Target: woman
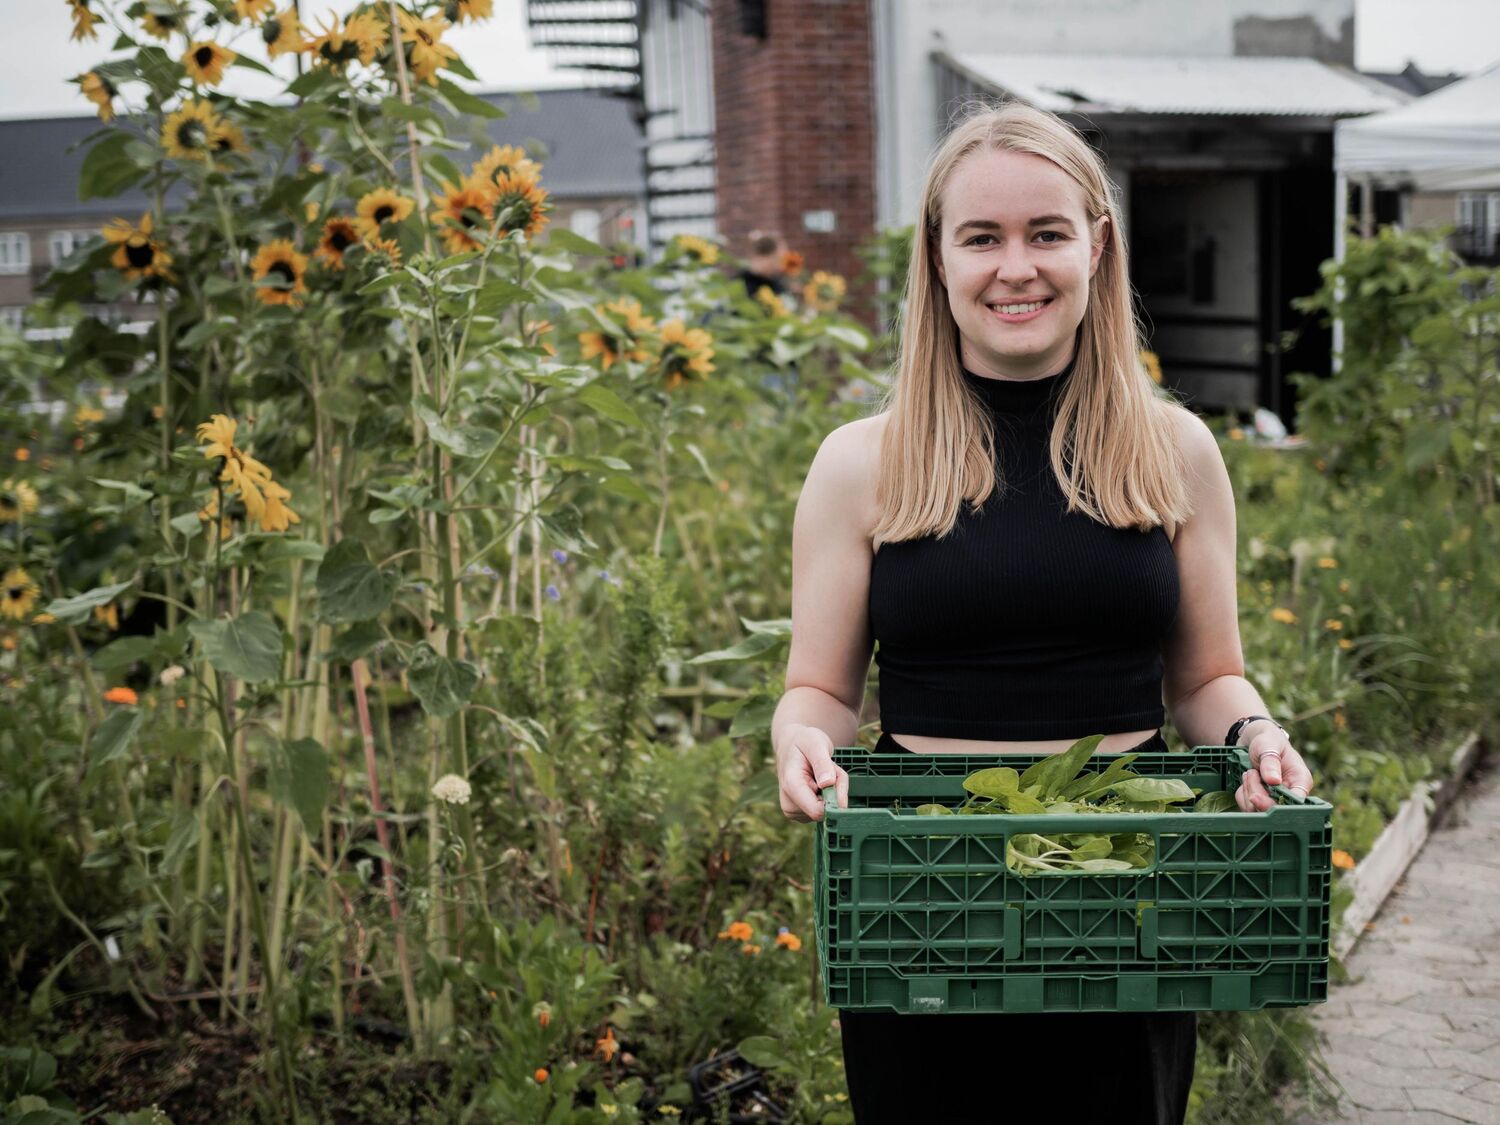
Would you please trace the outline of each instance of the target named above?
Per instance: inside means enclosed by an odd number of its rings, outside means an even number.
[[[823,816],[819,788],[834,783],[841,804],[847,800],[847,772],[832,764],[833,747],[855,744],[872,646],[879,644],[882,753],[1056,753],[1086,735],[1104,733],[1099,754],[1166,748],[1160,730],[1167,710],[1188,745],[1246,744],[1253,766],[1234,796],[1242,811],[1271,808],[1270,784],[1310,792],[1312,775],[1246,678],[1237,628],[1234,498],[1217,442],[1199,417],[1160,394],[1136,361],[1139,341],[1114,193],[1099,159],[1077,132],[1053,114],[1015,103],[974,107],[941,144],[928,171],[912,249],[899,366],[880,413],[834,430],[816,454],[797,505],[793,541],[792,648],[773,730],[782,812],[800,823]],[[995,1065],[1030,1090],[1086,1097],[1089,1117],[1110,1122],[1181,1123],[1193,1072],[1195,1013],[901,1014],[843,1010],[840,1022],[850,1097],[859,1125],[926,1120],[991,1121],[1013,1107]]]

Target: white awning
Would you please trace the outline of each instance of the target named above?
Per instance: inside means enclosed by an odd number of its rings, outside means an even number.
[[[1092,114],[1251,115],[1338,117],[1375,113],[1398,108],[1408,100],[1404,94],[1352,70],[1307,58],[1000,54],[937,51],[934,58],[977,86],[1009,94],[1044,110]]]
[[[1387,180],[1408,180],[1421,190],[1500,189],[1500,62],[1397,109],[1359,120],[1338,123],[1335,132],[1335,169],[1348,176],[1370,175]]]

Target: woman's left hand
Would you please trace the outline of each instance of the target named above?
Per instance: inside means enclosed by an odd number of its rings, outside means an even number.
[[[1299,753],[1292,747],[1289,739],[1280,729],[1267,724],[1259,724],[1266,727],[1253,737],[1248,748],[1252,769],[1244,774],[1241,783],[1234,796],[1239,810],[1249,812],[1265,811],[1276,805],[1276,799],[1268,790],[1268,785],[1279,785],[1307,796],[1313,785],[1312,775]]]

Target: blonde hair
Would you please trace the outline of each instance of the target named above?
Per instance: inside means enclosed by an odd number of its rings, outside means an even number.
[[[1091,233],[1101,215],[1108,218],[1106,239],[1077,335],[1074,368],[1059,401],[1050,446],[1050,461],[1071,512],[1078,511],[1112,527],[1146,530],[1169,522],[1178,527],[1189,516],[1185,457],[1179,446],[1174,411],[1187,411],[1155,386],[1138,361],[1142,335],[1132,306],[1125,244],[1112,186],[1097,155],[1076,130],[1054,114],[1015,101],[998,104],[968,102],[958,123],[941,143],[928,170],[912,244],[896,375],[878,408],[890,414],[883,434],[877,492],[880,517],[873,535],[877,544],[951,532],[964,499],[978,507],[1001,482],[995,456],[991,415],[963,383],[955,319],[936,269],[935,243],[942,229],[941,196],[959,162],[978,149],[1003,149],[1040,156],[1053,162],[1082,187]]]

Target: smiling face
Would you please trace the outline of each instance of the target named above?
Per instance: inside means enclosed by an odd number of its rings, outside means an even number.
[[[1072,359],[1076,331],[1087,307],[1089,284],[1101,257],[1108,219],[1101,215],[1092,225],[1088,222],[1083,188],[1058,166],[1044,157],[1002,149],[977,149],[961,160],[954,169],[941,196],[942,227],[931,251],[960,335],[960,359],[966,370],[993,378],[1034,379],[1058,373]]]

